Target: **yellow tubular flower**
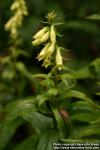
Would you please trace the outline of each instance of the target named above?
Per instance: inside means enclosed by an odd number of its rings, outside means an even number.
[[[54,25],[51,25],[50,38],[50,39],[52,43],[56,43],[56,35]]]
[[[49,27],[44,27],[44,28],[37,32],[33,37],[35,39],[41,38],[45,33],[46,32],[48,31]]]
[[[13,15],[8,21],[5,25],[5,30],[10,31],[10,35],[13,40],[14,38],[14,40],[18,38],[18,32],[19,34],[18,29],[22,24],[24,15],[25,16],[29,14],[28,13],[26,5],[24,0],[14,0],[13,4],[11,5],[10,10],[12,11]]]
[[[61,70],[63,66],[63,61],[60,51],[60,47],[57,48],[56,59],[56,63],[58,70]]]
[[[13,11],[14,11],[18,8],[20,7],[20,3],[17,1],[16,1],[12,4],[10,9]]]
[[[44,61],[42,66],[45,66],[47,68],[51,63],[51,59],[53,51],[54,53],[55,48],[55,44],[53,43],[52,42],[50,46],[50,43],[45,56],[44,59],[43,57]]]
[[[45,42],[48,40],[50,33],[49,31],[45,33],[40,40],[42,42],[40,43]]]
[[[45,58],[47,52],[50,44],[49,42],[41,51],[38,56],[37,58],[39,61]]]
[[[53,43],[52,42],[48,49],[48,53],[52,54],[54,52],[55,48],[55,44]]]
[[[51,65],[51,54],[48,54],[47,52],[45,59],[44,57],[44,61],[42,65],[43,66],[46,68]]]
[[[35,39],[37,40],[32,41],[32,44],[35,46],[41,44],[41,43],[40,39]]]

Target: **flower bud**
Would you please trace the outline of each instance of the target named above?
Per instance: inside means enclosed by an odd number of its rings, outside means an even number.
[[[40,40],[42,42],[40,43],[45,42],[48,40],[50,32],[49,31],[45,33]]]
[[[37,32],[33,37],[35,39],[41,38],[45,33],[46,32],[48,31],[49,27],[44,27],[44,28]]]
[[[44,59],[44,61],[42,65],[43,66],[46,68],[51,64],[51,55],[47,55]]]
[[[52,43],[56,43],[56,35],[54,25],[51,25],[50,38]]]
[[[36,39],[35,41],[32,41],[32,44],[35,46],[41,44],[41,43],[40,39]]]
[[[20,3],[17,1],[15,1],[11,6],[10,10],[11,9],[13,11],[20,7]]]
[[[52,54],[55,49],[55,44],[53,43],[52,42],[48,49],[48,53]]]
[[[58,70],[61,70],[63,66],[63,61],[60,51],[60,47],[57,48],[56,59],[56,64],[58,68]]]
[[[12,23],[10,19],[5,25],[5,29],[8,30],[11,28],[11,23]]]
[[[38,56],[37,59],[39,59],[39,61],[45,58],[47,51],[49,47],[50,43],[48,43],[41,51]]]
[[[46,53],[44,59],[43,57],[44,61],[42,66],[45,66],[46,69],[51,63],[51,60],[52,54],[55,49],[55,44],[53,43],[52,42],[50,46],[50,43]]]

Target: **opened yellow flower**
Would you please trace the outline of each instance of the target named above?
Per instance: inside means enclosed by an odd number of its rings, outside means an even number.
[[[43,66],[45,66],[47,68],[51,63],[51,59],[53,51],[54,53],[55,48],[55,44],[53,43],[48,43],[42,50],[38,56],[39,57],[37,57],[39,61],[43,59],[44,59],[42,67]]]
[[[41,44],[41,43],[40,39],[35,39],[37,40],[32,41],[32,44],[35,46]]]
[[[42,42],[46,42],[48,40],[50,33],[49,31],[45,33],[40,40]]]
[[[39,54],[37,58],[39,61],[45,58],[49,47],[50,45],[50,43],[48,43],[41,51]]]
[[[55,48],[55,44],[53,43],[52,42],[48,49],[48,53],[51,54],[54,52]]]
[[[20,7],[20,3],[17,1],[15,1],[11,6],[11,8],[10,8],[12,11],[15,10]]]
[[[33,45],[35,46],[47,41],[49,37],[50,33],[49,31],[44,34],[43,35],[41,38],[37,38],[33,41],[32,42]]]
[[[56,59],[56,63],[58,70],[61,70],[63,66],[63,59],[60,52],[61,50],[61,48],[59,47],[57,48]]]
[[[35,39],[41,38],[49,29],[49,27],[44,27],[44,28],[37,32],[33,37]]]

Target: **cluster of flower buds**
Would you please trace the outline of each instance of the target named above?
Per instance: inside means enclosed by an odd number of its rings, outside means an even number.
[[[13,4],[12,3],[10,10],[11,8],[11,10],[14,14],[5,25],[5,29],[8,31],[10,31],[11,38],[14,39],[18,36],[18,30],[17,32],[18,28],[19,27],[20,27],[22,23],[23,19],[23,17],[27,15],[28,13],[26,5],[24,0],[15,0]]]
[[[36,33],[33,37],[34,41],[33,39],[32,43],[34,46],[44,43],[45,46],[38,55],[37,58],[39,61],[42,60],[43,60],[43,62],[42,66],[46,67],[46,68],[52,64],[52,59],[53,57],[55,59],[58,70],[61,70],[63,66],[63,62],[62,57],[60,52],[61,50],[61,48],[57,46],[56,36],[56,32],[55,27],[54,25],[50,25],[50,28],[49,26],[45,27]],[[55,58],[54,57],[53,53],[54,54],[56,54]]]

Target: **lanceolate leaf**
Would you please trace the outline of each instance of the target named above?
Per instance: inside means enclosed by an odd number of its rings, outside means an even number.
[[[39,137],[35,134],[25,140],[20,144],[19,144],[12,150],[36,150],[36,146],[38,138]]]
[[[0,150],[2,150],[13,135],[15,132],[18,126],[21,126],[19,125],[23,122],[22,118],[21,120],[18,120],[19,117],[21,117],[21,113],[26,111],[30,111],[31,110],[36,111],[36,108],[34,104],[34,100],[33,98],[29,98],[29,100],[19,100],[11,103],[6,109],[6,113],[8,113],[4,120],[2,122],[0,126]]]
[[[96,143],[100,142],[98,139],[62,139],[59,141],[66,143]]]
[[[89,68],[91,73],[96,79],[100,80],[100,58],[95,59],[90,65]]]
[[[22,112],[29,111],[34,110],[32,111],[37,111],[37,109],[34,102],[34,98],[29,98],[29,100],[20,100],[13,102],[6,108],[6,112],[8,113],[7,118],[6,116],[5,121],[9,122],[10,124],[11,122],[12,121],[21,115]]]
[[[66,98],[76,98],[87,101],[89,103],[94,107],[98,107],[96,108],[100,109],[99,105],[95,104],[89,97],[86,96],[88,95],[86,95],[82,92],[74,90],[71,90],[67,91],[65,96],[63,97]]]
[[[80,99],[85,100],[89,102],[91,102],[91,99],[89,98],[82,92],[74,90],[69,90],[66,95],[67,98],[73,97],[72,98],[74,97]]]
[[[47,150],[52,150],[53,148],[53,143],[58,141],[59,136],[59,132],[55,130],[50,130],[49,135],[49,140],[47,148]]]
[[[93,15],[86,17],[86,19],[95,20],[100,20],[100,14],[93,14]]]
[[[53,142],[57,142],[58,141],[59,133],[58,131],[54,130],[47,130],[49,131],[44,131],[44,133],[42,133],[40,139],[36,150],[53,150]]]
[[[48,131],[44,131],[46,132],[42,133],[40,139],[36,150],[42,150],[40,149],[44,150],[47,150],[47,148],[49,140],[49,135]]]
[[[96,135],[100,136],[100,124],[93,124],[95,125],[90,125],[86,127],[81,127],[80,129],[76,129],[72,134],[70,137],[71,138],[81,138],[85,137],[89,136],[87,137],[91,136]]]
[[[1,127],[0,128],[0,150],[4,150],[3,149],[7,144],[8,142],[11,138],[15,132],[18,127],[23,123],[23,121],[19,119],[17,119],[15,120],[10,123],[6,121],[3,122]]]
[[[14,133],[16,129],[19,124],[17,126],[16,119],[20,117],[21,118],[25,120],[31,124],[32,124],[34,128],[37,132],[38,133],[39,133],[48,128],[52,128],[53,124],[52,119],[41,114],[35,111],[37,111],[34,101],[33,97],[32,99],[30,98],[29,100],[25,100],[13,102],[12,104],[7,107],[6,112],[8,112],[8,114],[6,118],[5,117],[4,122],[2,126],[1,125],[0,134],[0,144],[1,142],[0,146],[1,150],[10,139]],[[3,143],[2,141],[3,139]]]
[[[38,103],[39,107],[46,101],[48,100],[48,97],[45,95],[38,95],[36,98],[36,99]]]
[[[22,112],[21,117],[32,124],[32,125],[37,132],[37,133],[41,133],[39,132],[42,131],[46,129],[52,128],[53,126],[53,120],[49,117],[47,117],[37,112],[31,111],[27,112]]]
[[[84,66],[86,67],[83,67],[75,72],[74,71],[73,76],[77,79],[85,79],[90,77],[91,79],[92,77],[92,75],[90,71],[88,66]]]
[[[49,76],[46,74],[37,74],[33,75],[33,78],[47,78]]]
[[[74,120],[85,122],[89,122],[94,121],[99,117],[99,113],[98,116],[95,112],[93,113],[89,112],[91,113],[83,113],[85,112],[81,113],[79,111],[79,113],[71,116],[71,119]]]
[[[95,109],[86,101],[85,101],[79,100],[81,101],[73,102],[72,104],[72,108],[74,112],[74,113],[85,112],[90,112],[91,113],[92,112],[93,113]]]
[[[63,137],[61,138],[68,137],[70,133],[70,127],[69,120],[65,120],[67,119],[63,120],[63,119],[57,108],[54,108],[53,106],[52,111],[53,113],[56,121],[57,127],[60,132],[60,136]]]
[[[85,20],[85,21],[80,20],[82,21],[78,20],[69,20],[71,21],[67,21],[65,25],[65,28],[70,29],[74,29],[75,30],[76,29],[81,31],[88,32],[89,34],[89,32],[93,34],[96,33],[98,34],[99,30],[100,30],[98,26],[96,24],[92,24],[89,22]]]
[[[68,74],[62,74],[64,75],[60,75],[59,77],[65,85],[66,87],[66,89],[70,89],[70,88],[74,87],[75,83],[76,85],[76,80],[75,79],[72,75]]]

